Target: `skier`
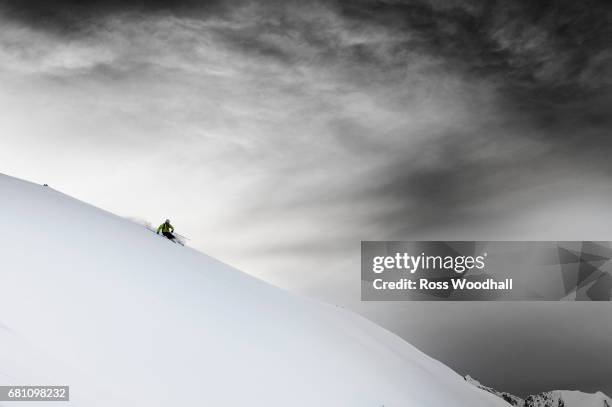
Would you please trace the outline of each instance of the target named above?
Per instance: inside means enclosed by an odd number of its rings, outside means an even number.
[[[173,241],[175,240],[175,236],[173,235],[174,229],[174,227],[170,224],[170,220],[166,218],[165,222],[160,225],[157,229],[157,234],[162,234],[167,238]]]

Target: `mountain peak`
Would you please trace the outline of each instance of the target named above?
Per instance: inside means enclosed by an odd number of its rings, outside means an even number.
[[[510,393],[498,391],[490,387],[485,386],[475,379],[468,375],[464,377],[467,382],[485,391],[495,395],[503,399],[510,405],[520,407],[612,407],[612,400],[602,392],[593,393],[595,394],[571,390],[556,390],[540,393],[535,395],[531,395],[523,399]]]

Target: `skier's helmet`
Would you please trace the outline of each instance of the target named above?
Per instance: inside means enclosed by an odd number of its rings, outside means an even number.
[[[170,223],[170,221],[171,220],[167,219],[166,218],[165,223]]]

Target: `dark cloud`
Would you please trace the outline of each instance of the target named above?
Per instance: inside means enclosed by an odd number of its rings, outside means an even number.
[[[63,0],[55,1],[33,0],[0,0],[0,11],[10,18],[15,19],[33,27],[52,30],[60,32],[69,33],[84,31],[96,26],[100,19],[118,13],[132,12],[137,13],[152,13],[165,12],[184,15],[194,11],[222,13],[226,6],[219,0]]]
[[[340,9],[347,18],[358,20],[363,24],[375,24],[391,28],[397,32],[407,32],[414,35],[404,46],[417,47],[426,52],[443,57],[456,69],[462,69],[474,74],[498,74],[509,75],[511,79],[554,86],[576,84],[595,79],[581,76],[598,53],[608,50],[612,29],[609,23],[612,11],[608,2],[595,0],[581,2],[563,1],[482,1],[478,2],[436,1],[418,1],[363,1],[340,3]]]
[[[494,120],[494,126],[483,125],[470,133],[451,132],[406,150],[406,157],[392,158],[364,192],[364,196],[376,196],[393,203],[394,210],[378,214],[375,219],[397,238],[444,225],[457,227],[472,222],[479,223],[485,218],[499,218],[510,213],[521,213],[529,208],[521,205],[543,205],[557,194],[568,194],[568,190],[559,189],[557,185],[565,182],[565,189],[574,183],[577,187],[583,182],[572,178],[578,174],[582,177],[604,178],[612,176],[608,163],[612,145],[609,135],[612,128],[612,121],[605,112],[612,101],[609,95],[553,104],[546,101],[511,99],[512,103],[506,102],[508,116]],[[528,193],[532,198],[519,204],[511,197],[521,193]],[[490,201],[506,202],[492,212],[485,209]]]
[[[396,210],[378,215],[377,220],[401,237],[404,232],[469,221],[483,217],[482,203],[507,196],[517,191],[546,186],[566,171],[607,175],[606,157],[612,152],[612,144],[607,136],[612,129],[612,123],[607,112],[611,100],[612,70],[612,54],[609,49],[612,27],[609,23],[612,10],[608,2],[600,1],[573,2],[569,1],[463,2],[445,1],[360,1],[340,4],[343,16],[369,26],[374,24],[396,32],[410,34],[397,52],[407,49],[437,58],[443,71],[470,81],[488,83],[495,91],[495,101],[502,113],[493,119],[474,111],[475,125],[468,134],[459,126],[431,142],[419,145],[394,145],[397,150],[405,149],[405,158],[392,158],[373,183],[373,188],[364,194],[384,197]],[[493,148],[494,153],[483,159],[481,150],[495,144],[508,147]],[[540,152],[534,152],[524,148],[532,143],[543,146]],[[428,160],[413,160],[415,148]],[[473,95],[465,93],[465,104],[471,103]],[[530,168],[532,176],[525,177],[525,168]],[[393,59],[394,64],[401,63],[401,59]]]
[[[249,1],[243,0],[225,2],[220,0],[107,0],[63,0],[51,2],[40,0],[0,0],[0,7],[9,17],[20,19],[30,25],[67,31],[90,28],[98,19],[117,13],[132,12],[145,14],[163,12],[205,19],[211,15],[229,18],[231,11],[246,6],[252,7],[251,21],[241,27],[218,29],[224,39],[247,52],[255,52],[290,63],[304,62],[299,49],[288,49],[268,40],[270,35],[292,38],[295,43],[304,44],[316,51],[316,61],[341,62],[372,66],[388,71],[410,63],[416,53],[433,56],[452,72],[481,77],[494,77],[501,82],[500,86],[523,89],[520,97],[554,91],[552,97],[559,97],[561,88],[569,97],[580,91],[592,90],[611,83],[609,40],[612,36],[610,3],[602,0],[574,1],[458,1],[424,0],[279,2],[272,0]],[[390,36],[383,41],[343,43],[314,9],[338,16],[344,28],[356,33],[365,33],[372,27],[385,31]]]
[[[460,127],[432,131],[432,141],[416,145],[410,137],[394,139],[391,153],[385,136],[351,118],[334,117],[329,124],[339,146],[355,156],[369,157],[388,154],[387,161],[359,190],[345,188],[342,196],[334,195],[333,199],[350,201],[361,194],[388,203],[393,211],[374,215],[383,228],[426,228],[481,216],[478,204],[502,197],[512,191],[536,187],[550,181],[546,176],[526,178],[522,176],[525,166],[550,177],[560,165],[588,172],[598,166],[603,168],[612,147],[607,135],[612,127],[609,113],[612,57],[608,39],[612,38],[611,9],[608,2],[599,0],[576,1],[493,1],[417,0],[301,2],[188,0],[163,1],[67,0],[52,2],[36,0],[4,1],[0,3],[10,16],[21,19],[31,25],[64,29],[89,27],[99,18],[122,12],[149,13],[168,13],[203,18],[213,15],[235,23],[237,17],[231,12],[245,6],[251,8],[237,23],[210,28],[220,41],[237,52],[291,66],[314,65],[338,68],[344,73],[337,84],[360,89],[376,86],[385,89],[413,85],[401,78],[415,60],[429,58],[436,62],[416,82],[417,87],[428,81],[453,77],[474,85],[485,84],[492,89],[498,110],[494,119],[478,115],[485,102],[475,101],[469,87],[457,99],[474,117],[476,124],[468,131]],[[387,91],[388,102],[392,100],[399,107],[406,102],[404,95]],[[289,83],[284,89],[290,93],[292,86],[297,97],[307,97],[307,91]],[[486,157],[481,156],[482,149],[491,145],[511,146],[497,149]],[[531,143],[544,144],[538,153],[523,151]],[[405,214],[418,214],[400,226],[396,219]],[[427,161],[413,159],[415,150],[428,157]],[[346,40],[361,35],[368,40]],[[303,200],[302,195],[288,201]],[[274,204],[271,212],[282,208]]]

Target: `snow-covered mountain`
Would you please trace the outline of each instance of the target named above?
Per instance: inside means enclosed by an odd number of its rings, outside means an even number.
[[[612,407],[612,400],[601,392],[593,394],[578,391],[564,390],[559,390],[551,391],[529,396],[524,399],[506,392],[502,392],[483,385],[479,382],[467,375],[465,380],[476,387],[498,396],[512,406],[523,407]]]
[[[187,247],[178,246],[134,223],[69,197],[53,189],[0,175],[0,210],[3,228],[0,236],[0,385],[70,385],[71,402],[60,405],[85,406],[112,406],[335,407],[449,407],[507,407],[504,401],[467,383],[462,377],[391,333],[358,316],[339,308],[309,301],[272,286]]]
[[[480,382],[468,375],[465,377],[465,381],[476,387],[486,391],[499,397],[506,401],[508,403],[514,406],[518,406],[523,407],[524,405],[524,400],[518,397],[506,392],[502,392],[486,386],[480,383]]]

